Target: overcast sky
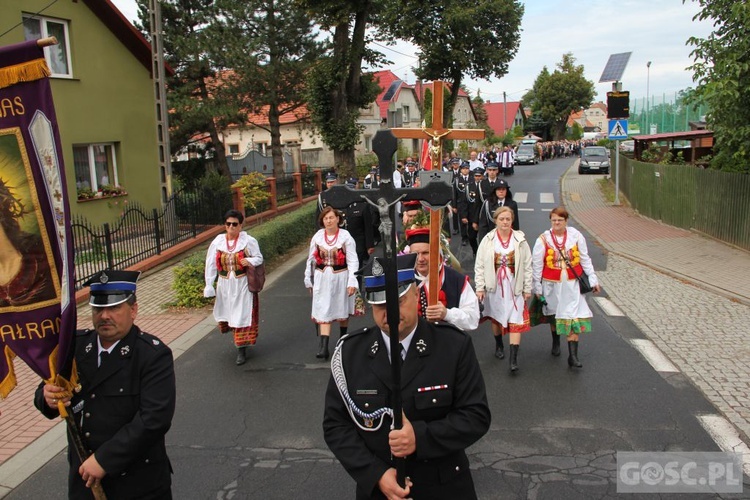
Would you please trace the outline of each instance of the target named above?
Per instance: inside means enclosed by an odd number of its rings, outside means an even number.
[[[532,84],[545,65],[552,72],[565,52],[571,52],[578,63],[584,66],[586,78],[594,82],[597,93],[595,100],[606,101],[606,92],[611,90],[612,83],[598,83],[609,56],[616,53],[633,52],[622,79],[623,89],[631,91],[631,99],[645,96],[647,89],[660,100],[665,92],[668,100],[677,91],[693,86],[692,73],[684,68],[692,64],[691,46],[685,44],[690,36],[706,37],[712,29],[709,22],[693,22],[692,18],[699,10],[696,1],[666,0],[582,0],[575,2],[564,0],[536,0],[525,2],[520,47],[516,56],[509,66],[508,74],[501,79],[464,81],[474,96],[479,89],[485,101],[501,102],[506,91],[508,101],[518,100]],[[414,83],[415,79],[411,69],[418,64],[415,47],[406,44],[400,44],[392,48],[377,46],[394,64],[388,68],[408,83]],[[111,0],[131,21],[138,16],[134,0]],[[650,70],[646,69],[648,60],[652,62]]]

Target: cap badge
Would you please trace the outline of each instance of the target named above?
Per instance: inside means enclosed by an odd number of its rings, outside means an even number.
[[[155,339],[152,340],[153,345],[155,345],[156,346],[160,344],[160,341],[159,341]]]
[[[121,356],[126,356],[130,351],[130,346],[126,346],[128,345],[121,347],[120,352]]]
[[[419,353],[424,353],[427,348],[427,346],[424,340],[425,339],[419,339],[417,343],[416,344],[416,348]]]
[[[109,281],[109,278],[106,273],[102,272],[100,276],[100,283],[105,284]]]
[[[374,259],[373,265],[372,266],[372,270],[373,276],[379,276],[383,275],[384,271],[381,265],[377,259]]]
[[[370,348],[370,351],[371,355],[375,355],[377,352],[379,348],[379,343],[376,339],[375,341]]]

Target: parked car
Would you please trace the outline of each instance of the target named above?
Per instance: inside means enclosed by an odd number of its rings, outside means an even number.
[[[521,164],[537,164],[539,160],[537,153],[537,147],[533,144],[522,144],[518,146],[516,154],[516,163]]]
[[[610,164],[608,152],[608,149],[602,146],[591,146],[583,148],[578,169],[578,173],[581,174],[592,172],[608,174],[610,170]]]

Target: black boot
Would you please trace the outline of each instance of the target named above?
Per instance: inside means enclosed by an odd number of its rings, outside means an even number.
[[[236,360],[236,365],[243,365],[246,361],[246,347],[240,347],[236,349],[238,352]]]
[[[329,359],[329,352],[328,348],[329,344],[329,336],[320,336],[319,345],[319,350],[317,354],[316,353],[316,358],[325,359]]]
[[[510,344],[510,370],[512,373],[518,371],[517,357],[520,345],[516,344]]]
[[[560,347],[560,338],[556,331],[551,331],[552,337],[552,341],[553,339],[551,354],[554,356],[560,356],[561,352]]]
[[[582,363],[578,360],[578,341],[568,341],[569,353],[568,363],[570,367],[575,367],[579,368],[582,367]]]
[[[348,328],[349,327],[340,327],[340,333],[339,338],[340,338],[347,334]]]
[[[495,356],[498,359],[504,359],[505,356],[504,351],[504,347],[502,337],[502,335],[496,335],[495,338],[496,345]]]

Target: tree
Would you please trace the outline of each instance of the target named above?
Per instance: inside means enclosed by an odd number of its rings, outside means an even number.
[[[208,149],[213,151],[217,169],[224,177],[231,178],[223,145],[219,137],[216,117],[231,121],[236,119],[238,109],[231,96],[215,85],[216,71],[207,54],[208,40],[206,27],[214,18],[216,12],[213,0],[165,0],[161,2],[164,39],[165,60],[173,69],[175,74],[168,79],[167,101],[170,112],[170,146],[172,154],[189,145],[196,135],[208,134],[211,142]],[[148,13],[148,0],[138,0],[140,22],[135,26],[148,36],[150,25]]]
[[[567,53],[562,56],[561,62],[557,64],[557,68],[550,75],[545,67],[537,78],[531,91],[524,96],[524,101],[528,100],[535,115],[539,114],[541,119],[549,122],[554,140],[562,140],[565,136],[567,121],[571,113],[590,106],[594,96],[594,83],[584,78],[584,65],[575,65],[575,59],[571,53]]]
[[[382,29],[392,37],[410,41],[419,46],[420,64],[414,71],[418,77],[424,80],[445,80],[450,86],[449,105],[445,108],[443,126],[447,126],[458,98],[464,75],[477,79],[502,78],[507,72],[509,63],[516,55],[520,41],[520,26],[525,7],[516,0],[488,0],[481,2],[461,2],[454,0],[436,0],[429,2],[416,2],[409,0],[393,0],[384,6]]]
[[[254,0],[239,2],[232,0],[217,0],[218,14],[211,27],[211,45],[212,60],[219,66],[233,69],[231,78],[223,78],[224,91],[238,98],[242,122],[270,132],[274,175],[282,177],[284,168],[281,138],[281,117],[286,114],[295,116],[296,121],[308,120],[308,116],[305,108],[305,78],[313,64],[323,53],[322,44],[315,40],[316,34],[307,15],[294,0]]]
[[[477,127],[485,129],[485,144],[490,145],[497,141],[496,140],[494,130],[488,125],[488,115],[484,105],[485,102],[481,96],[481,92],[479,90],[476,97],[472,99],[472,102],[475,114],[477,118]]]
[[[322,29],[332,32],[329,54],[319,59],[308,75],[306,96],[313,123],[321,134],[322,139],[333,151],[335,164],[340,175],[351,176],[355,170],[354,149],[359,142],[362,128],[357,122],[361,109],[373,102],[380,91],[378,84],[374,82],[371,75],[362,73],[362,63],[379,60],[378,55],[366,49],[366,31],[374,18],[375,2],[370,0],[299,0]]]
[[[697,0],[702,10],[694,16],[694,20],[711,19],[715,30],[706,38],[690,37],[687,42],[695,47],[691,54],[695,62],[690,68],[693,72],[693,81],[697,83],[692,102],[702,99],[708,106],[707,123],[714,132],[715,145],[712,167],[728,171],[750,172],[750,89],[747,84],[750,79],[750,33],[747,28],[750,23],[750,7],[747,2],[737,2],[730,0]]]

